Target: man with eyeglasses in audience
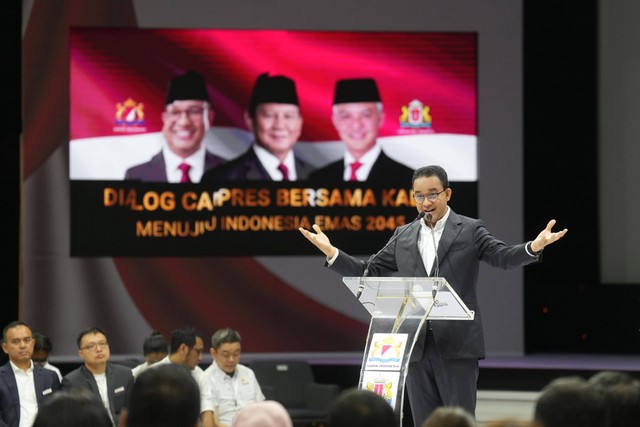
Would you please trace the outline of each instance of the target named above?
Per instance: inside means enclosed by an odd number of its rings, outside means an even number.
[[[568,229],[555,232],[551,231],[557,221],[551,219],[534,240],[515,245],[508,245],[494,237],[480,220],[457,214],[448,205],[453,193],[446,171],[440,166],[432,165],[417,169],[412,176],[412,192],[419,215],[414,221],[397,228],[388,244],[367,262],[351,256],[333,246],[317,224],[313,225],[313,232],[300,228],[301,233],[326,255],[326,265],[343,276],[362,276],[366,268],[369,276],[444,277],[469,309],[475,311],[475,319],[468,321],[446,320],[431,320],[424,322],[411,355],[407,378],[407,389],[414,425],[419,426],[437,408],[443,406],[459,406],[475,415],[479,360],[485,356],[481,317],[476,291],[481,261],[503,269],[513,269],[540,261],[544,247],[563,237]]]
[[[3,330],[2,351],[8,355],[9,361],[0,368],[0,427],[30,427],[35,419],[39,407],[60,388],[60,382],[55,372],[41,367],[33,363],[31,359],[34,346],[34,342],[31,329],[24,323],[19,321],[14,321],[5,326]]]
[[[214,332],[211,338],[210,353],[213,359],[212,363],[205,371],[206,379],[212,384],[218,405],[215,412],[220,425],[231,426],[232,421],[239,409],[247,405],[266,400],[253,371],[248,367],[239,363],[242,349],[241,344],[241,337],[238,332],[230,328],[225,328]]]
[[[217,425],[214,416],[214,411],[217,405],[212,387],[209,381],[206,380],[204,372],[198,365],[201,359],[204,346],[203,334],[191,325],[173,330],[171,334],[170,354],[163,359],[149,366],[149,369],[157,368],[167,364],[172,364],[184,366],[189,370],[199,386],[200,392],[200,418],[202,427],[212,427]]]
[[[90,390],[101,400],[115,426],[118,426],[120,411],[126,407],[134,379],[130,368],[109,362],[110,356],[110,350],[105,331],[97,327],[92,327],[81,332],[77,338],[78,354],[84,363],[78,368],[72,371],[63,377],[62,384],[63,389],[85,388]]]
[[[199,182],[204,172],[224,162],[224,159],[208,151],[203,143],[204,138],[213,121],[215,115],[210,101],[204,77],[195,71],[189,71],[172,79],[168,86],[165,102],[165,109],[162,115],[163,126],[162,131],[165,143],[161,151],[155,155],[147,162],[128,168],[125,174],[125,180],[138,180],[146,182],[161,182],[180,183]]]

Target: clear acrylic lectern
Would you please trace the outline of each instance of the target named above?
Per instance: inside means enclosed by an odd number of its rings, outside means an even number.
[[[468,309],[446,280],[440,277],[344,277],[343,281],[359,300],[372,316],[365,348],[358,388],[371,390],[385,398],[394,409],[400,426],[402,425],[404,388],[411,353],[423,323],[427,320],[474,320],[474,312]]]

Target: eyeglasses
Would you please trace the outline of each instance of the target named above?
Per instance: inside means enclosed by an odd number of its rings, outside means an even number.
[[[98,346],[102,349],[106,349],[109,345],[107,341],[103,341],[101,342],[88,344],[82,347],[81,346],[81,350],[93,351],[97,351]]]
[[[426,195],[414,193],[413,197],[416,202],[422,204],[426,199],[432,202],[438,200],[439,195],[445,191],[446,189],[441,190],[443,191],[430,193]]]
[[[206,107],[192,107],[185,110],[181,110],[176,108],[170,108],[165,111],[165,113],[170,121],[176,121],[181,118],[183,114],[186,114],[189,120],[201,120],[204,114],[207,109]]]

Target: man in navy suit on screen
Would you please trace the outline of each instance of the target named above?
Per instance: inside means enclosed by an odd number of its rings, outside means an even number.
[[[162,115],[163,126],[162,131],[165,143],[161,151],[155,155],[147,162],[129,168],[125,174],[125,179],[149,182],[165,182],[180,183],[199,182],[205,171],[224,162],[223,159],[206,150],[203,141],[206,133],[214,119],[214,112],[208,94],[204,78],[200,73],[189,71],[172,79],[168,86],[165,103],[166,107]]]
[[[254,140],[250,148],[238,157],[209,171],[203,176],[202,183],[218,184],[230,181],[254,181],[258,180],[289,181],[305,180],[314,167],[295,156],[293,149],[302,132],[303,120],[299,105],[298,95],[294,81],[286,76],[278,75],[272,76],[265,72],[257,78],[253,88],[250,103],[245,115],[245,122],[253,134]]]

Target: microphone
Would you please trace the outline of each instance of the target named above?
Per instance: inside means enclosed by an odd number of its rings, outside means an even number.
[[[364,283],[363,279],[368,275],[370,265],[373,260],[410,227],[414,223],[418,221],[424,217],[425,213],[421,211],[416,218],[412,221],[398,233],[393,236],[378,252],[374,254],[367,260],[365,269],[360,279],[360,283],[355,297],[359,300],[364,289]]]
[[[435,233],[432,221],[432,216],[429,212],[426,216],[427,224],[431,230],[432,241],[435,253],[434,264],[435,262],[434,276],[439,278],[439,263],[437,251],[437,247],[435,239]],[[434,283],[432,286],[432,294],[434,301],[438,290],[438,286]]]

